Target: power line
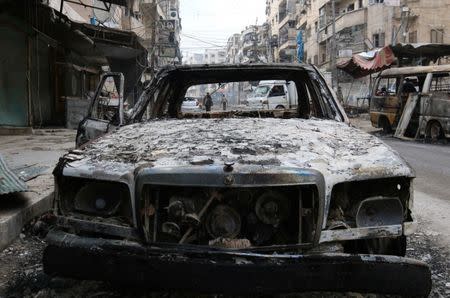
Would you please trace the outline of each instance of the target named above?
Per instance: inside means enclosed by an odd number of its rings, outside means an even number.
[[[226,44],[222,45],[219,45],[215,43],[209,42],[196,37],[191,36],[184,34],[180,34],[183,36],[187,38],[199,41],[206,44],[212,45],[218,47],[223,48],[227,45]]]

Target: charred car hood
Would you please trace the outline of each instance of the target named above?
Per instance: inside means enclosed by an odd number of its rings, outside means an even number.
[[[135,169],[144,167],[174,169],[180,167],[204,167],[206,173],[208,167],[222,167],[227,162],[235,162],[235,172],[244,171],[250,167],[254,171],[265,171],[269,169],[277,169],[281,171],[285,168],[309,169],[319,171],[324,176],[327,196],[337,182],[396,176],[414,176],[413,171],[399,155],[377,138],[341,122],[317,119],[239,118],[228,119],[186,119],[160,120],[126,126],[89,144],[74,154],[69,154],[69,164],[63,170],[63,175],[122,181],[132,186]]]

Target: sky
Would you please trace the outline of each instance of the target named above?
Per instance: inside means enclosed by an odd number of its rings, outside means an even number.
[[[265,22],[265,0],[180,0],[180,13],[182,29],[181,36],[181,51],[185,51],[202,53],[207,48],[216,48],[220,46],[225,46],[227,40],[232,34],[241,32],[247,25],[261,24]]]

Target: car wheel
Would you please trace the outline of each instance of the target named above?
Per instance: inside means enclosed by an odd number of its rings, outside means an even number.
[[[392,133],[392,127],[387,118],[384,117],[379,120],[380,122],[379,127],[381,127],[383,131],[384,134],[388,134]]]
[[[439,122],[435,121],[432,121],[428,126],[427,134],[427,138],[431,140],[432,142],[436,142],[440,140],[444,139],[444,136],[442,128]]]
[[[278,107],[277,105],[275,109],[284,109],[286,108],[282,105],[278,105]]]

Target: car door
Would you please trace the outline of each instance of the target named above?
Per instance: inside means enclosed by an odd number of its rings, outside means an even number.
[[[379,77],[376,82],[372,94],[370,105],[370,113],[371,121],[373,126],[382,128],[386,131],[390,131],[394,125],[396,125],[397,116],[401,107],[401,102],[399,99],[399,83],[403,79],[400,77],[393,76],[389,77]]]
[[[268,96],[268,105],[269,109],[283,109],[287,108],[287,98],[286,89],[284,85],[282,84],[277,84],[279,85],[274,85],[271,89]]]
[[[123,109],[124,103],[123,95],[124,85],[124,77],[122,73],[107,73],[101,76],[100,82],[90,104],[87,116],[79,123],[76,140],[76,146],[78,147],[105,134],[106,133],[124,124],[124,113]]]

